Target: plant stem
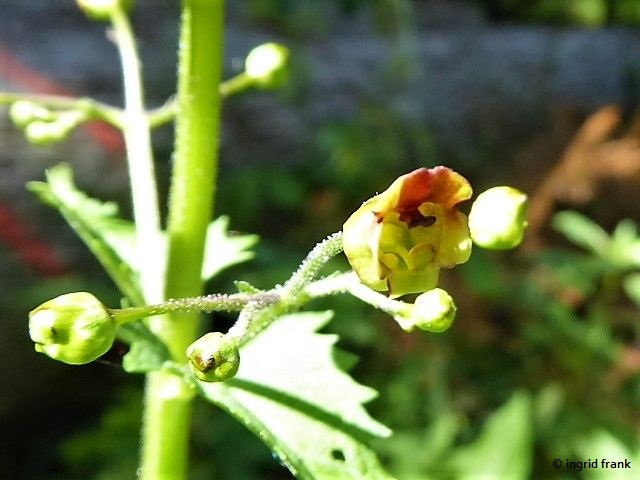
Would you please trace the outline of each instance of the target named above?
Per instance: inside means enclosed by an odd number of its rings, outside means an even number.
[[[284,288],[288,290],[293,294],[296,294],[302,290],[306,284],[310,283],[329,260],[333,257],[342,252],[342,232],[336,232],[328,237],[313,248],[290,279],[285,283]]]
[[[162,265],[159,261],[160,219],[149,123],[144,107],[142,77],[137,47],[128,17],[118,4],[111,12],[111,20],[122,64],[124,85],[125,105],[123,120],[123,130],[127,153],[134,216],[136,227],[136,240],[140,263],[141,284],[146,303],[156,303],[162,301]]]
[[[220,83],[219,88],[221,98],[224,99],[243,92],[254,86],[254,81],[243,72]],[[150,123],[152,127],[156,127],[172,121],[175,117],[177,108],[175,98],[172,97],[166,101],[164,105],[148,113]],[[1,102],[2,97],[0,97]]]
[[[206,231],[212,214],[217,168],[220,104],[219,86],[221,79],[223,52],[223,0],[183,0],[181,22],[174,163],[169,203],[168,234],[168,257],[165,290],[165,298],[180,298],[200,295],[202,290],[201,272]],[[168,372],[157,371],[148,374],[143,435],[141,479],[146,480],[181,480],[187,478],[188,462],[188,444],[192,391],[181,378]],[[149,326],[166,344],[175,360],[182,364],[186,359],[185,349],[196,337],[199,327],[199,313],[175,313],[150,319]]]

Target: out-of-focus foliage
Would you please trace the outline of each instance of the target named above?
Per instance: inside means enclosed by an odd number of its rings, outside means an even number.
[[[476,3],[496,18],[511,19],[540,22],[569,23],[597,26],[614,23],[635,24],[640,23],[640,4],[634,0],[567,0],[563,1],[551,0],[476,0]]]
[[[575,24],[595,27],[612,24],[622,24],[635,25],[640,24],[640,4],[635,0],[473,0],[475,4],[490,18],[503,21],[508,21],[561,24]],[[317,32],[327,25],[330,19],[326,12],[332,9],[348,14],[366,11],[370,11],[375,15],[379,29],[388,30],[395,22],[394,13],[402,10],[403,6],[415,3],[410,0],[335,0],[323,8],[311,0],[250,0],[246,7],[247,12],[256,21],[278,26],[289,33],[301,33],[310,28]]]

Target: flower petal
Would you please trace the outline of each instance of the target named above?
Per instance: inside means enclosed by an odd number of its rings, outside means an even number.
[[[428,201],[439,204],[447,209],[451,209],[459,203],[469,199],[472,195],[472,188],[468,181],[463,176],[452,170],[443,166],[438,166],[428,170],[431,178],[429,197],[426,201]]]
[[[372,207],[375,199],[370,199],[348,218],[343,227],[343,250],[352,267],[357,273],[363,283],[376,290],[386,290],[386,282],[382,279],[383,275],[378,257],[378,247],[382,225],[377,219]]]
[[[436,262],[440,267],[449,268],[467,261],[471,254],[472,245],[466,216],[462,213],[456,210],[451,210],[439,218],[442,224],[442,233],[440,246],[437,252]]]

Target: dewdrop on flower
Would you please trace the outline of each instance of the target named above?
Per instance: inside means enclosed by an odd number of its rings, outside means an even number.
[[[115,339],[117,323],[101,302],[91,294],[86,292],[77,292],[59,296],[40,305],[29,314],[29,333],[32,340],[35,344],[35,350],[63,363],[72,364],[83,364],[91,362],[106,353],[111,347]]]
[[[526,217],[527,203],[527,195],[517,189],[506,186],[492,188],[480,194],[473,204],[469,216],[469,226],[472,239],[474,243],[483,248],[495,250],[504,250],[514,248],[522,242],[527,225]]]

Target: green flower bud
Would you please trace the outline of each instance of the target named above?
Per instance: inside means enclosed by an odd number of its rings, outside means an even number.
[[[48,109],[37,103],[24,100],[20,100],[13,103],[10,108],[9,115],[12,121],[16,127],[23,129],[32,122],[38,120],[48,122],[54,119],[56,115]]]
[[[90,18],[101,21],[108,21],[110,18],[113,11],[118,7],[128,10],[133,5],[133,0],[76,0],[78,7]]]
[[[84,364],[93,361],[108,351],[114,342],[116,329],[116,323],[103,304],[91,294],[86,292],[77,292],[60,296],[46,302],[29,313],[29,334],[35,345],[35,350],[45,354],[54,359],[69,364]]]
[[[219,332],[212,332],[206,334],[194,342],[188,347],[186,352],[189,359],[189,366],[194,375],[199,379],[206,382],[221,382],[234,377],[238,370],[240,361],[239,350],[236,342],[228,338],[223,334]]]
[[[267,43],[257,47],[250,51],[245,61],[245,74],[258,86],[265,89],[276,88],[286,83],[288,76],[288,62],[290,53],[288,48],[283,45],[275,43]]]
[[[487,249],[498,250],[512,249],[521,243],[527,226],[526,216],[527,204],[527,195],[512,187],[502,186],[489,189],[478,196],[472,206],[469,218],[469,227],[472,240],[479,246]]]
[[[33,121],[26,126],[24,130],[25,136],[30,143],[39,146],[46,146],[60,141],[66,138],[68,132],[66,132],[53,122]]]
[[[427,331],[436,332],[441,332],[446,330],[451,326],[456,314],[457,308],[452,297],[444,290],[439,288],[435,288],[424,293],[418,296],[413,305],[407,305],[407,311],[396,315],[395,318],[403,329],[408,332],[412,331],[416,328]]]
[[[54,120],[50,121],[35,120],[29,123],[24,129],[25,136],[30,143],[40,146],[44,146],[61,141],[67,138],[74,128],[78,126],[86,117],[84,113],[74,110],[54,113]]]

